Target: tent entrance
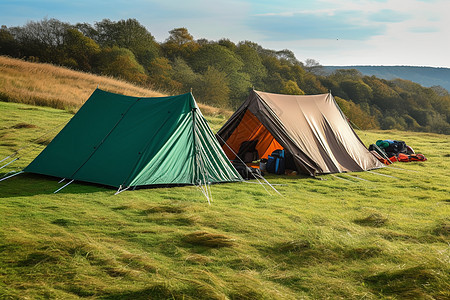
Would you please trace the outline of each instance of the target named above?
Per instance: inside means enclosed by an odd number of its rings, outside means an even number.
[[[222,147],[225,153],[230,160],[236,159],[236,153],[238,153],[242,144],[246,142],[257,141],[255,148],[258,153],[259,159],[265,158],[266,160],[274,150],[283,148],[276,140],[273,136],[254,114],[247,109],[241,121],[226,142],[227,144],[232,150],[231,150],[224,144]]]

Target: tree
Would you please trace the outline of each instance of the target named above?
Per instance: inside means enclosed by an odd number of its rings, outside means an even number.
[[[251,89],[250,77],[247,73],[241,72],[235,72],[226,75],[228,80],[230,91],[230,103],[233,108],[237,108],[242,102],[242,101],[246,99],[248,95],[248,91]]]
[[[304,64],[304,69],[308,72],[312,73],[316,75],[325,75],[325,71],[322,65],[317,61],[313,59],[306,59],[305,63]]]
[[[287,73],[289,70],[289,66],[284,66],[288,69],[283,71],[283,66],[280,62],[275,56],[270,55],[266,55],[262,57],[262,62],[267,71],[268,76],[263,79],[263,90],[270,92],[279,93],[283,89],[284,85],[284,80],[280,73]]]
[[[176,28],[168,32],[171,34],[161,46],[166,57],[167,57],[173,61],[176,57],[180,57],[184,59],[187,59],[200,48],[199,43],[195,42],[193,37],[186,28],[182,27],[183,28]]]
[[[97,33],[97,42],[103,47],[111,47],[115,46],[128,49],[132,52],[139,63],[147,69],[149,68],[152,60],[160,56],[159,53],[159,45],[155,42],[154,38],[147,29],[143,26],[135,19],[121,20],[117,22],[110,21],[109,19],[105,19],[95,24]]]
[[[178,82],[180,82],[182,86],[180,92],[187,92],[194,87],[196,83],[200,81],[201,75],[194,72],[190,66],[181,58],[176,58],[172,64],[172,78]],[[197,91],[197,86],[196,89]]]
[[[212,66],[217,70],[226,74],[240,71],[244,64],[238,55],[237,55],[228,49],[217,44],[208,44],[201,47],[189,60],[190,64],[194,71],[199,72],[203,72],[207,70],[208,66]]]
[[[179,91],[182,87],[181,83],[171,78],[173,70],[169,60],[164,57],[159,57],[153,60],[152,60],[148,69],[148,76],[149,76],[148,80],[151,85],[157,88],[162,90],[175,91]]]
[[[219,45],[225,47],[230,50],[233,51],[237,50],[236,49],[236,45],[233,42],[228,39],[221,39],[216,43]]]
[[[99,70],[101,74],[111,76],[128,81],[136,83],[141,84],[145,83],[147,79],[144,68],[138,63],[134,55],[131,51],[127,49],[115,46],[111,48],[106,48],[98,55],[100,63]]]
[[[372,104],[374,104],[378,107],[383,111],[392,109],[395,105],[401,101],[400,95],[389,85],[387,81],[380,80],[374,76],[368,77],[367,76],[363,78],[363,81],[371,87],[372,91]]]
[[[351,100],[356,103],[368,102],[372,97],[372,89],[365,83],[361,80],[344,79],[340,84],[340,86],[345,93],[349,96],[350,100]]]
[[[295,55],[291,50],[285,49],[284,50],[276,51],[275,53],[277,58],[282,62],[284,62],[290,65],[302,65],[302,63],[296,59]]]
[[[215,44],[208,44],[201,47],[190,59],[190,64],[193,70],[200,73],[205,72],[210,67],[212,67],[216,70],[225,74],[225,82],[230,90],[229,94],[233,103],[238,102],[248,92],[248,88],[251,87],[249,75],[241,71],[244,64],[239,56],[225,47]]]
[[[244,43],[239,43],[236,49],[236,53],[240,56],[244,64],[242,70],[250,76],[250,81],[253,86],[257,88],[262,88],[262,79],[267,76],[267,71],[265,67],[262,62],[262,60],[257,51],[247,43],[243,42]]]
[[[322,84],[320,81],[316,76],[311,73],[307,73],[304,75],[303,84],[299,87],[307,94],[318,94],[325,93],[329,92]]]
[[[220,71],[216,69],[212,66],[208,66],[206,70],[203,74],[198,80],[195,85],[194,90],[196,97],[200,102],[219,107],[229,107],[229,94],[230,90],[228,86],[225,73]]]
[[[92,71],[92,62],[95,56],[100,52],[100,48],[98,44],[94,41],[88,37],[84,36],[81,32],[76,29],[71,28],[66,31],[65,38],[64,50],[68,60],[70,60],[74,62],[73,68],[74,67],[84,71]],[[69,65],[66,62],[65,65]]]
[[[19,45],[12,35],[8,30],[9,29],[5,26],[3,24],[0,30],[0,54],[3,55],[7,55],[15,57],[19,57],[19,53],[18,51]]]
[[[345,100],[339,97],[335,97],[336,102],[346,117],[354,124],[359,128],[364,129],[375,129],[380,127],[375,117],[371,116],[370,114],[366,112],[358,105],[350,101]]]
[[[30,21],[23,27],[14,27],[10,28],[9,32],[20,45],[20,56],[25,57],[38,57],[40,61],[46,62],[61,63],[65,58],[62,48],[66,32],[70,25],[55,19],[49,19],[45,18],[44,20],[38,22]]]
[[[283,94],[294,95],[304,95],[305,93],[300,89],[295,81],[289,80],[284,84],[283,90],[279,91]]]

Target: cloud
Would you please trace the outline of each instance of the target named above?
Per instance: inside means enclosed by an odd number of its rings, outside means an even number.
[[[422,26],[420,27],[413,27],[408,30],[412,33],[434,33],[439,32],[439,28],[428,26]]]
[[[401,22],[407,20],[411,17],[410,15],[405,13],[396,11],[389,9],[383,9],[381,10],[376,12],[369,15],[368,18],[370,21],[379,22],[385,22],[390,23]]]
[[[295,40],[318,39],[335,39],[358,40],[367,40],[372,36],[382,34],[385,30],[385,25],[374,22],[367,22],[363,20],[360,12],[351,10],[347,11],[340,11],[326,10],[319,13],[298,12],[258,15],[250,17],[247,25],[257,32],[263,34],[265,40]]]

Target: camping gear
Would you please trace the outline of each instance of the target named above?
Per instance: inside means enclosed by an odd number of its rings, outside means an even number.
[[[382,162],[387,165],[397,161],[401,162],[420,161],[427,161],[426,157],[422,154],[416,154],[413,149],[409,146],[403,141],[387,140],[377,140],[376,143],[369,146],[369,150]]]
[[[400,153],[407,153],[408,149],[406,144],[404,141],[388,140],[378,140],[375,144],[379,147],[390,157],[395,155],[396,156]]]
[[[260,168],[261,172],[265,172],[267,169],[267,159],[261,159],[260,162]]]
[[[271,155],[268,156],[268,160],[266,168],[268,173],[274,173],[278,175],[286,173],[285,172],[285,151],[280,149],[276,149],[278,150],[273,151]]]
[[[422,154],[409,154],[411,155],[400,153],[397,158],[398,161],[401,162],[421,161],[425,161],[428,159]]]
[[[413,154],[415,154],[415,152],[411,147],[407,145],[406,148],[406,153],[410,155]]]
[[[388,157],[386,153],[379,147],[375,144],[371,144],[368,149],[379,161],[386,165],[389,165],[393,163],[394,161],[392,157]]]
[[[244,141],[240,146],[237,156],[241,159],[246,163],[250,163],[259,159],[258,151],[255,148],[258,142],[258,140],[253,140],[249,141]]]
[[[247,99],[230,118],[217,134],[218,139],[226,154],[231,160],[235,159],[240,146],[244,141],[257,140],[255,148],[258,152],[260,159],[267,158],[276,148],[285,150],[286,163],[288,163],[287,157],[292,157],[293,165],[290,169],[313,176],[320,174],[368,170],[384,166],[368,151],[351,127],[331,94],[309,95],[284,95],[262,92],[253,90]]]
[[[124,188],[154,185],[208,185],[212,183],[242,181],[241,177],[228,160],[199,109],[191,93],[166,97],[142,98],[120,95],[96,89],[86,102],[52,141],[23,171],[28,172],[105,185],[120,188]]]
[[[255,168],[248,166],[245,164],[241,162],[235,162],[234,160],[233,165],[242,178],[246,180],[258,178],[262,178],[263,174],[259,168]]]

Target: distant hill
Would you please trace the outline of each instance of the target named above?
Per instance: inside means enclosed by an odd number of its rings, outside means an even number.
[[[357,69],[364,75],[371,76],[373,75],[379,78],[390,80],[398,78],[413,81],[425,87],[437,86],[438,85],[444,88],[448,91],[450,91],[450,68],[421,67],[409,66],[324,66],[325,70],[330,73],[337,69]]]

